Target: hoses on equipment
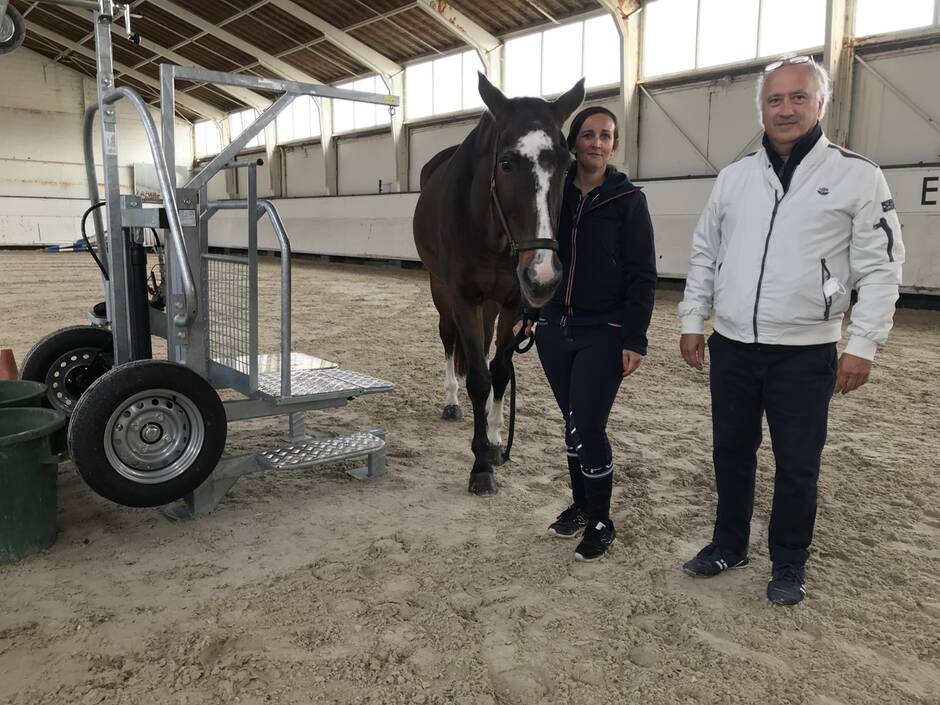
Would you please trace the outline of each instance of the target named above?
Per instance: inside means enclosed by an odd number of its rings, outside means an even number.
[[[89,216],[93,211],[106,205],[106,201],[101,201],[89,207],[84,213],[81,220],[81,234],[89,252],[95,261],[103,276],[105,281],[109,281],[109,274],[93,248],[87,235],[86,228],[87,220]]]

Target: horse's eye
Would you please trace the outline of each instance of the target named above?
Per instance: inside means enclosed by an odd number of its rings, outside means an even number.
[[[504,172],[511,172],[513,168],[513,165],[511,161],[506,159],[504,159],[499,162],[500,169]]]

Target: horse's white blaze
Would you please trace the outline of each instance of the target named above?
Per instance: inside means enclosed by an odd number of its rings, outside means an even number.
[[[497,403],[494,402],[494,397],[492,387],[486,402],[486,409],[487,437],[491,445],[496,446],[501,445],[501,429],[503,422],[503,408],[502,399]]]
[[[553,149],[553,141],[543,129],[530,131],[516,142],[516,151],[531,162],[536,181],[535,201],[537,220],[537,238],[553,239],[548,203],[548,195],[553,168],[546,168],[540,164],[539,158],[542,152]],[[531,267],[534,281],[540,284],[548,284],[554,280],[557,274],[553,265],[553,253],[549,250],[537,250],[530,267]]]
[[[445,371],[444,394],[445,398],[444,402],[445,406],[458,405],[457,391],[458,389],[458,380],[455,372],[454,355],[445,355]]]

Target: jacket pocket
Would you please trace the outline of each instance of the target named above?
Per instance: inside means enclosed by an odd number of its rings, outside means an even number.
[[[824,311],[823,320],[827,321],[829,320],[832,303],[832,295],[827,294],[827,283],[831,278],[831,273],[826,263],[826,258],[821,258],[821,290],[823,301]]]

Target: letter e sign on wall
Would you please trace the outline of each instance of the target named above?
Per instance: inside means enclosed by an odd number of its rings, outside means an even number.
[[[940,176],[930,176],[923,179],[921,198],[921,205],[938,205],[938,198],[940,198],[937,194],[940,193]]]

